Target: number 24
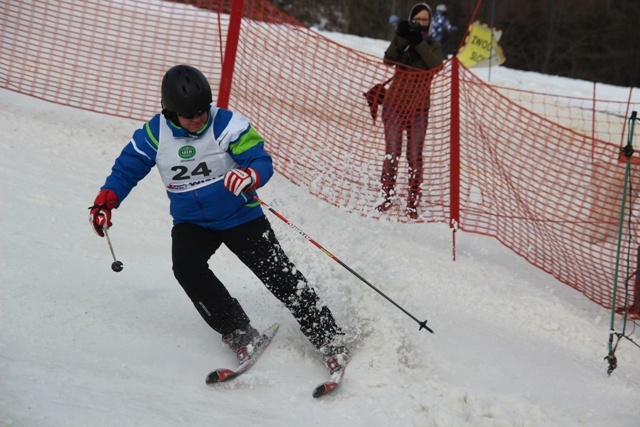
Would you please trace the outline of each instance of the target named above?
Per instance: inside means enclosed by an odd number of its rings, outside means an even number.
[[[192,178],[190,177],[199,175],[207,177],[211,175],[212,170],[208,168],[206,162],[202,162],[196,166],[193,170],[189,176],[189,169],[185,166],[175,166],[171,168],[171,170],[177,172],[173,177],[174,180],[187,180]]]

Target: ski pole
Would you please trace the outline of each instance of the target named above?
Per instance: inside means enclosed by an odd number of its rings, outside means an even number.
[[[117,260],[115,256],[114,252],[108,233],[108,227],[104,226],[102,230],[107,240],[111,253],[113,257],[114,261],[111,266],[112,270],[115,272],[119,272],[123,270],[123,263]]]
[[[263,206],[289,226],[295,230],[307,240],[355,276],[383,297],[420,325],[419,331],[424,328],[433,334],[435,332],[426,325],[427,320],[422,322],[382,292],[343,262],[300,229],[262,200],[254,193],[252,193],[252,197]]]

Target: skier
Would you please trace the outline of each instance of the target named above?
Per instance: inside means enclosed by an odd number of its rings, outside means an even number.
[[[261,337],[241,306],[209,267],[208,260],[222,244],[238,257],[290,311],[299,324],[302,332],[324,357],[327,368],[333,372],[346,365],[350,358],[349,349],[342,343],[343,333],[336,323],[333,315],[282,249],[259,203],[252,197],[257,189],[266,184],[273,174],[272,157],[265,151],[263,138],[242,115],[212,105],[212,94],[209,82],[199,70],[189,65],[177,65],[166,71],[161,84],[161,114],[157,114],[136,131],[115,162],[111,172],[90,209],[90,222],[99,237],[111,226],[112,209],[119,207],[133,188],[156,165],[166,189],[173,219],[172,240],[173,274],[205,321],[235,353],[239,363],[249,359]]]

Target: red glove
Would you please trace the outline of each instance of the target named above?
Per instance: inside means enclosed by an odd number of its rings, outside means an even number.
[[[224,176],[224,187],[237,196],[238,196],[242,193],[258,187],[260,182],[259,176],[255,170],[251,168],[244,168],[242,169],[233,169],[227,172]]]
[[[117,195],[112,190],[101,190],[94,201],[94,205],[90,207],[90,216],[89,220],[95,231],[99,236],[104,237],[103,227],[109,228],[112,226],[111,219],[111,210],[117,207],[119,203]]]

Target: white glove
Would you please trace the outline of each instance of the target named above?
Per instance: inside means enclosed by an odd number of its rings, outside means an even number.
[[[259,183],[259,176],[255,170],[251,168],[245,168],[243,169],[233,169],[227,172],[224,176],[224,187],[236,196],[238,196],[244,192],[257,187]]]

